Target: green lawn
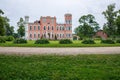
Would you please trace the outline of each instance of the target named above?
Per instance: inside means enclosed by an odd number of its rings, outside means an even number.
[[[1,43],[0,46],[7,47],[109,47],[120,46],[120,43],[112,44],[101,44],[99,40],[94,41],[97,43],[95,44],[82,44],[81,41],[73,41],[73,44],[59,44],[59,41],[50,41],[50,44],[34,44],[35,41],[28,41],[28,43],[26,44],[15,44],[12,42]]]
[[[107,55],[99,54],[93,55],[81,55],[73,56],[71,55],[67,56],[49,55],[31,55],[27,56],[11,55],[0,55],[0,80],[119,80],[120,78],[120,54],[111,54]]]

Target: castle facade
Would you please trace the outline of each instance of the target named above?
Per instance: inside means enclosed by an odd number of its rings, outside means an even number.
[[[52,17],[48,16],[45,17],[41,16],[40,20],[38,20],[34,22],[33,23],[29,22],[29,16],[25,16],[25,39],[30,40],[35,40],[43,38],[54,40],[55,39],[59,39],[57,40],[62,39],[72,39],[72,15],[70,14],[65,14],[64,16],[65,22],[61,24],[57,23],[56,21],[56,17]]]

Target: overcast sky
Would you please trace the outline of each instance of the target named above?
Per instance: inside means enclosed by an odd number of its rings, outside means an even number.
[[[32,22],[36,20],[39,20],[40,18],[40,16],[56,16],[57,18],[57,22],[60,23],[64,23],[64,14],[67,13],[71,13],[73,17],[73,31],[74,29],[74,28],[78,26],[79,24],[78,20],[82,15],[91,14],[95,16],[96,20],[100,25],[101,29],[103,25],[106,21],[104,18],[104,17],[101,13],[106,10],[108,5],[114,3],[116,4],[116,10],[120,9],[120,0],[0,0],[0,9],[1,9],[5,12],[5,16],[7,16],[10,20],[10,24],[16,27],[14,28],[17,29],[17,22],[18,22],[20,17],[23,17],[23,19],[25,15],[28,15],[30,18],[30,22]]]

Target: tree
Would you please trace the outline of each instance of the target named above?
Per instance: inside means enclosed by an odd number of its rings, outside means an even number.
[[[25,29],[24,22],[23,18],[20,18],[19,22],[17,23],[18,27],[19,27],[17,31],[18,31],[19,38],[20,37],[26,36],[25,35]]]
[[[9,36],[11,35],[12,37],[14,32],[14,27],[9,25],[10,24],[6,25],[6,35]]]
[[[10,36],[8,35],[13,35],[14,29],[14,27],[10,27],[9,21],[10,21],[7,17],[1,16],[5,13],[0,9],[0,36],[4,36],[5,35]]]
[[[111,37],[113,37],[115,35],[116,31],[116,27],[115,20],[117,16],[118,11],[115,11],[115,4],[110,4],[109,6],[108,4],[107,10],[102,13],[105,17],[107,21],[108,22],[104,24],[103,28],[106,33]]]
[[[5,27],[5,21],[3,16],[1,16],[5,13],[0,9],[0,36],[4,36],[5,34],[5,30],[4,25]]]
[[[91,38],[95,33],[96,32],[99,30],[99,24],[95,21],[95,17],[93,15],[89,14],[87,15],[83,15],[79,20],[80,25],[75,29],[75,33],[79,36],[83,38],[84,37],[86,37],[89,38],[87,37]]]
[[[3,18],[5,19],[5,28],[4,26],[5,30],[5,35],[7,36],[11,36],[9,35],[13,36],[14,31],[14,27],[12,26],[10,26],[9,21],[10,21],[7,17]]]
[[[116,24],[117,28],[116,35],[120,37],[120,15],[119,15],[116,20]]]
[[[16,38],[20,38],[19,37],[18,33],[13,33],[13,36],[16,40]]]

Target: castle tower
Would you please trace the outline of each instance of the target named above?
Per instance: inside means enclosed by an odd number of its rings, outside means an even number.
[[[66,13],[68,14],[65,14],[64,18],[65,16],[65,26],[66,24],[65,29],[65,37],[69,39],[72,39],[72,14]]]
[[[25,16],[25,23],[28,23],[29,21],[29,16]]]
[[[72,25],[72,14],[65,14],[64,18],[65,16],[65,23],[68,24]]]
[[[29,20],[29,16],[25,16],[25,24],[24,22],[25,30],[25,39],[28,40],[28,26]]]

